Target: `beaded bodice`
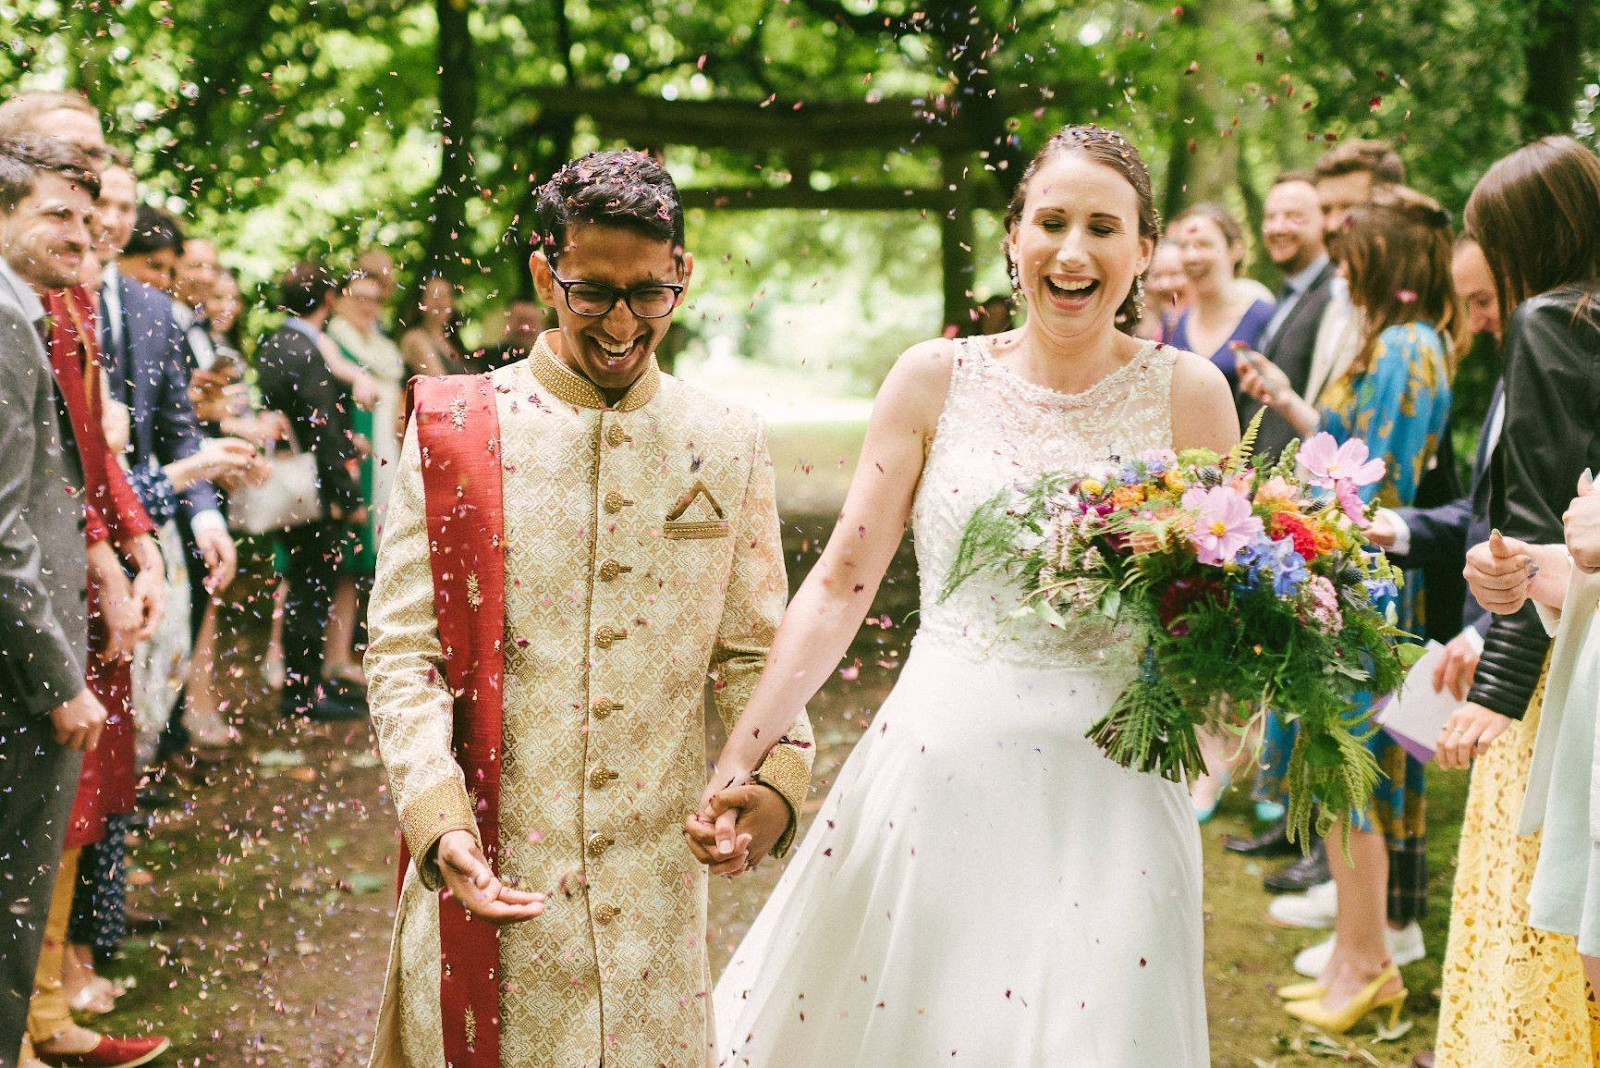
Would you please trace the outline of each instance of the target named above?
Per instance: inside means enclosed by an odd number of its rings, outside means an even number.
[[[921,612],[918,641],[931,639],[974,656],[1045,666],[1093,666],[1105,663],[1122,638],[1108,622],[1073,623],[1066,629],[1053,628],[1032,617],[1009,619],[1018,601],[1018,590],[1001,574],[974,575],[942,602],[939,598],[968,520],[978,506],[1002,490],[1050,471],[1081,471],[1096,463],[1171,446],[1171,381],[1177,350],[1149,342],[1133,359],[1081,393],[1064,394],[1027,381],[993,358],[987,337],[958,340],[949,390],[914,501],[912,523],[920,577]]]

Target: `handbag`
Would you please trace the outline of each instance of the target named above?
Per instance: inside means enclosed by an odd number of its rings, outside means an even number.
[[[279,449],[269,459],[271,474],[262,484],[241,486],[229,493],[229,524],[234,528],[255,535],[262,535],[291,529],[322,518],[316,457],[312,454],[303,452],[291,434],[288,450]]]

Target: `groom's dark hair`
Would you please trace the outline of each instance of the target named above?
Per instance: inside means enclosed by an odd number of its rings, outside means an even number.
[[[553,267],[573,225],[600,224],[630,228],[652,239],[670,242],[677,256],[684,246],[684,215],[677,187],[664,167],[649,155],[631,150],[593,152],[563,166],[538,191],[535,212],[540,248]]]

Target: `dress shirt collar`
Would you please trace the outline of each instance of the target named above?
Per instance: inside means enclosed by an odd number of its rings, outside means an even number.
[[[284,326],[301,333],[315,342],[319,342],[323,332],[309,321],[297,316],[291,316],[285,320]]]
[[[47,309],[35,288],[15,272],[4,258],[0,256],[0,284],[11,290],[13,297],[26,319],[35,325],[47,316]]]
[[[1311,286],[1323,269],[1330,261],[1328,256],[1324,254],[1307,267],[1284,280],[1285,287],[1290,290],[1297,296],[1303,295]]]
[[[654,352],[649,355],[647,367],[616,405],[609,405],[599,389],[565,365],[554,353],[547,340],[551,332],[547,331],[539,336],[530,359],[532,371],[541,385],[559,399],[567,403],[593,409],[612,409],[623,412],[634,411],[647,405],[659,388],[661,373]]]

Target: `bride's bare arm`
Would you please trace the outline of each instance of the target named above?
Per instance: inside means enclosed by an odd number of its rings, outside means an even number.
[[[1232,392],[1222,371],[1209,360],[1187,352],[1180,352],[1174,369],[1172,388],[1172,436],[1174,449],[1203,448],[1224,454],[1240,440],[1241,432]]]
[[[746,778],[798,716],[841,659],[862,622],[900,542],[922,470],[926,445],[932,438],[949,384],[954,345],[942,339],[916,345],[900,357],[877,395],[857,467],[840,516],[822,554],[791,601],[773,641],[762,675],[720,756],[709,793]]]

